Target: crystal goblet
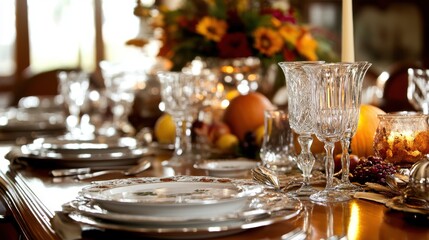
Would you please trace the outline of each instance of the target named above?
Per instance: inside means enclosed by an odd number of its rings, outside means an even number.
[[[298,141],[301,147],[301,151],[297,158],[297,166],[302,172],[303,180],[303,184],[298,190],[287,193],[291,196],[296,197],[307,197],[316,192],[316,191],[310,184],[311,173],[315,160],[315,159],[310,149],[313,141],[312,137],[315,117],[313,107],[312,97],[313,93],[310,87],[313,79],[309,78],[303,67],[305,65],[319,65],[323,63],[323,61],[299,61],[297,62],[282,62],[278,63],[282,69],[285,76],[288,95],[288,110],[290,126],[298,135]]]
[[[325,189],[310,196],[310,200],[321,202],[330,202],[345,201],[351,199],[348,195],[341,191],[335,191],[333,179],[334,165],[333,151],[335,142],[339,141],[345,134],[350,116],[348,107],[355,91],[353,91],[354,86],[352,74],[352,64],[348,63],[326,63],[328,64],[302,66],[310,76],[313,81],[311,87],[314,94],[313,101],[314,109],[314,113],[317,118],[314,125],[314,131],[318,139],[323,142],[326,153],[325,162],[326,184]]]
[[[197,114],[204,99],[204,93],[201,89],[198,76],[181,72],[167,72],[158,72],[157,75],[161,84],[161,97],[165,107],[165,111],[171,115],[176,125],[176,131],[175,148],[173,157],[163,163],[164,166],[179,167],[188,164],[192,164],[193,162],[191,139],[191,126]]]
[[[351,64],[351,79],[352,83],[349,88],[345,89],[351,91],[347,96],[351,97],[349,102],[348,100],[347,112],[349,115],[349,119],[347,122],[346,130],[340,141],[342,149],[341,163],[342,167],[342,173],[341,182],[334,188],[349,191],[356,191],[361,188],[356,185],[352,184],[349,179],[349,175],[350,157],[349,150],[352,137],[355,135],[357,128],[359,117],[359,113],[361,101],[362,84],[365,75],[367,71],[372,64],[365,61],[362,61]]]
[[[68,72],[64,71],[60,71],[57,76],[59,80],[59,93],[63,95],[65,100],[69,114],[66,120],[66,125],[68,132],[66,135],[67,138],[78,139],[90,138],[91,136],[83,131],[81,124],[81,119],[82,109],[86,101],[88,89],[89,89],[89,78],[88,74],[82,71],[72,71]]]
[[[410,103],[417,109],[423,111],[424,114],[429,114],[429,69],[419,69],[410,68],[408,71],[408,80],[407,97]]]
[[[105,90],[106,95],[110,102],[113,118],[111,123],[102,131],[107,135],[135,135],[135,128],[128,122],[128,117],[131,112],[135,97],[135,93],[138,83],[144,80],[147,76],[144,69],[129,63],[114,63],[106,61],[99,62],[106,89]]]

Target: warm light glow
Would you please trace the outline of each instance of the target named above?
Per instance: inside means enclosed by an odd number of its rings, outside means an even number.
[[[234,72],[234,68],[231,66],[223,66],[221,69],[222,72],[230,74]]]
[[[348,240],[358,239],[358,233],[360,224],[359,219],[360,211],[359,207],[355,202],[351,202],[350,204],[351,206],[351,210],[350,219],[348,227],[347,234]]]
[[[222,109],[226,109],[228,107],[230,102],[228,101],[230,100],[225,99],[223,101],[222,99],[221,106]]]
[[[396,132],[392,131],[388,137],[388,139],[387,140],[391,148],[395,141],[399,140],[403,141],[404,140],[408,143],[406,144],[413,142],[414,140],[413,131],[409,130],[405,130],[407,131]]]

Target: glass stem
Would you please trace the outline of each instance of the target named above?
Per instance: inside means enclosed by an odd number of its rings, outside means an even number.
[[[187,121],[181,117],[176,117],[174,119],[176,127],[175,149],[174,155],[177,156],[182,156],[190,152],[191,148],[191,129],[192,123],[189,121]]]
[[[334,147],[334,142],[328,141],[326,142],[325,142],[324,146],[326,153],[325,169],[326,175],[326,185],[325,189],[332,189],[333,187],[333,183],[334,163],[333,153]]]
[[[341,140],[342,154],[341,158],[342,170],[342,176],[341,181],[344,185],[345,184],[349,183],[349,175],[350,157],[349,153],[350,141],[350,137],[348,136],[342,139]]]
[[[298,136],[298,141],[301,147],[301,151],[298,157],[298,159],[297,163],[302,172],[304,186],[308,186],[310,185],[310,181],[311,173],[315,160],[315,159],[311,151],[311,147],[313,140],[313,139],[310,134],[302,134]]]

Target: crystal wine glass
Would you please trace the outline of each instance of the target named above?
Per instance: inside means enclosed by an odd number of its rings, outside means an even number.
[[[356,185],[352,184],[349,179],[349,172],[350,160],[349,149],[352,138],[356,132],[359,118],[359,112],[361,101],[362,84],[365,75],[367,71],[372,64],[364,61],[354,63],[350,66],[352,73],[351,78],[352,82],[351,87],[347,89],[351,91],[348,95],[350,98],[349,104],[347,108],[349,115],[349,122],[348,120],[345,133],[341,139],[342,154],[341,158],[342,172],[341,182],[335,188],[340,190],[351,191],[356,191],[361,188]]]
[[[82,71],[72,71],[68,72],[62,71],[58,73],[59,85],[59,93],[65,97],[65,102],[67,106],[69,114],[66,120],[66,124],[68,132],[65,137],[73,139],[84,139],[92,137],[83,131],[81,125],[81,118],[82,108],[85,103],[89,86],[89,78],[88,74]]]
[[[191,126],[200,108],[201,104],[204,99],[204,91],[201,90],[198,76],[181,72],[159,72],[157,75],[161,84],[161,97],[165,107],[165,111],[171,115],[176,125],[176,129],[175,150],[172,158],[162,164],[165,166],[176,167],[193,163],[191,139]]]
[[[134,65],[130,63],[114,63],[106,61],[102,61],[100,64],[105,86],[106,87],[105,92],[110,102],[113,116],[112,123],[103,131],[107,135],[135,135],[135,128],[128,122],[128,117],[132,109],[135,97],[135,91],[138,83],[144,80],[147,75],[143,68]]]
[[[410,103],[417,109],[421,110],[425,114],[429,114],[429,69],[419,69],[410,68],[408,71],[408,82],[407,97]]]
[[[309,78],[303,68],[304,65],[319,65],[323,63],[322,61],[303,61],[299,62],[280,62],[279,65],[282,69],[285,76],[288,95],[288,109],[290,126],[298,135],[298,141],[301,147],[301,151],[297,158],[297,166],[302,171],[303,183],[299,189],[293,192],[289,192],[289,195],[295,197],[307,197],[316,192],[316,190],[310,186],[310,181],[311,173],[315,160],[315,159],[310,149],[313,141],[312,134],[314,133],[313,129],[315,117],[313,107],[312,97],[313,93],[310,86],[313,79]]]
[[[334,169],[334,162],[333,153],[335,142],[339,141],[344,135],[346,131],[349,118],[349,113],[348,108],[351,97],[353,85],[352,68],[350,63],[326,63],[328,64],[302,66],[310,76],[313,82],[311,86],[313,94],[314,113],[317,118],[314,125],[314,131],[318,139],[324,142],[324,146],[326,153],[325,162],[326,186],[324,190],[313,194],[309,197],[312,201],[323,202],[332,202],[345,201],[351,198],[343,192],[334,189],[333,175]]]

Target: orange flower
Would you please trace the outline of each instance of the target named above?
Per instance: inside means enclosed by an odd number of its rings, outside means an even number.
[[[317,42],[313,37],[310,32],[305,32],[298,40],[296,47],[297,47],[297,51],[302,55],[306,57],[309,61],[314,61],[318,59],[316,52],[317,46]]]
[[[227,28],[227,24],[225,21],[221,20],[211,17],[205,17],[197,24],[196,28],[196,32],[202,35],[209,40],[212,40],[216,42],[219,42],[220,40],[226,32]]]
[[[280,20],[275,17],[271,17],[271,24],[276,28],[277,28],[281,27],[282,23]]]
[[[260,51],[262,53],[268,56],[272,56],[282,50],[283,44],[283,42],[281,36],[275,31],[269,28],[259,27],[261,28],[256,29],[254,33],[255,41],[254,47]]]
[[[284,24],[279,30],[280,35],[288,42],[292,44],[294,46],[296,46],[298,39],[299,38],[301,34],[301,30],[297,25],[291,24]]]

